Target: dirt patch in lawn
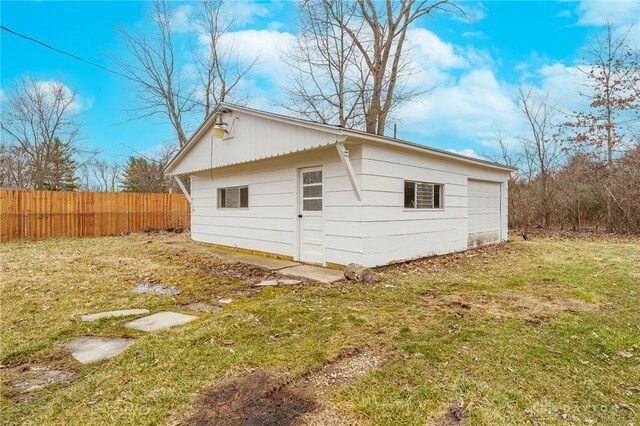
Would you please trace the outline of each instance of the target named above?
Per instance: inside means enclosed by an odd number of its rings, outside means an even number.
[[[464,425],[468,417],[468,409],[462,405],[455,403],[451,403],[444,414],[436,424],[439,426],[451,426]]]
[[[146,294],[153,294],[166,295],[177,296],[182,292],[178,289],[173,287],[168,287],[161,284],[157,282],[148,280],[142,280],[136,282],[136,287],[132,291],[133,293]]]
[[[231,262],[229,263],[223,263],[215,265],[206,265],[202,267],[202,270],[207,273],[221,277],[225,277],[237,280],[247,281],[255,284],[265,280],[272,279],[278,275],[266,269],[238,262]]]
[[[179,424],[189,425],[237,425],[256,426],[267,425],[318,424],[317,420],[339,419],[338,415],[333,413],[325,400],[326,395],[348,385],[368,372],[381,366],[383,362],[382,358],[357,349],[352,349],[342,353],[320,369],[295,380],[287,380],[285,375],[278,375],[258,370],[225,379],[218,385],[201,393],[189,418]]]
[[[47,387],[56,385],[64,387],[68,386],[75,373],[65,360],[55,360],[48,364],[42,363],[26,363],[9,366],[1,366],[0,371],[2,378],[2,383],[8,390],[8,397],[17,402],[29,402],[35,398],[34,392]]]
[[[189,310],[205,313],[212,313],[221,311],[222,307],[218,305],[211,304],[206,302],[199,301],[190,304],[181,306],[183,308]]]
[[[255,371],[228,379],[213,389],[202,394],[197,404],[196,412],[182,424],[193,425],[245,425],[249,426],[268,425],[292,425],[299,416],[312,410],[316,407],[316,402],[311,398],[305,395],[299,395],[286,389],[279,388],[277,378],[263,371]]]
[[[598,309],[599,305],[578,300],[557,298],[549,296],[537,296],[521,292],[509,291],[494,294],[482,292],[447,292],[431,291],[422,293],[420,296],[429,308],[434,307],[440,308],[458,317],[492,317],[496,319],[515,318],[521,318],[526,322],[532,324],[538,324],[545,320],[566,312],[584,312]]]

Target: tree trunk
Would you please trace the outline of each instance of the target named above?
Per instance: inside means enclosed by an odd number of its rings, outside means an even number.
[[[352,263],[346,267],[344,274],[347,279],[352,280],[358,282],[370,283],[374,281],[374,275],[372,270],[361,265]]]

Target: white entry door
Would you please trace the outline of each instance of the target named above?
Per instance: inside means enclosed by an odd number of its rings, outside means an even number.
[[[299,169],[299,205],[298,209],[299,231],[299,261],[321,264],[325,263],[324,254],[323,207],[323,177],[322,166]]]

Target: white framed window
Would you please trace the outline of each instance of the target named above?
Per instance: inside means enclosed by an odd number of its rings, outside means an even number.
[[[443,209],[444,193],[444,185],[435,183],[412,181],[405,180],[404,185],[404,209]]]
[[[217,188],[217,208],[222,209],[229,208],[233,209],[242,208],[248,208],[249,204],[249,193],[248,186],[239,186],[235,187]]]
[[[308,212],[311,211],[322,211],[323,203],[323,197],[322,170],[317,170],[313,171],[303,172],[302,191],[302,211]]]

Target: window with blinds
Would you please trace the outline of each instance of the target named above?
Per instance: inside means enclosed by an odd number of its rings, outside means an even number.
[[[407,209],[439,209],[443,208],[443,186],[445,185],[425,182],[409,181],[405,181],[404,186],[404,207]]]
[[[244,186],[240,187],[235,187],[217,188],[217,208],[248,208],[248,201],[249,195],[248,186]]]

